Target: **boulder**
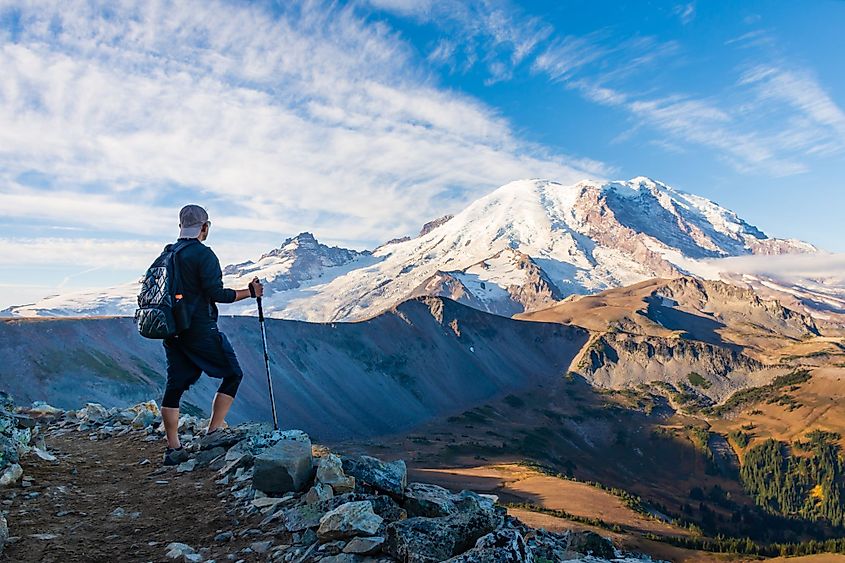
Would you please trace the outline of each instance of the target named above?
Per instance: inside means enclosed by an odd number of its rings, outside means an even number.
[[[534,558],[526,543],[524,538],[518,530],[512,529],[501,529],[479,538],[474,548],[449,560],[448,563],[532,563]]]
[[[377,532],[383,521],[381,517],[374,513],[372,505],[369,501],[354,501],[343,504],[327,513],[321,518],[317,534],[321,541],[327,541],[358,536],[371,536]]]
[[[391,523],[386,528],[385,550],[393,557],[409,563],[427,563],[445,560],[471,549],[479,538],[494,531],[503,523],[504,511],[497,510],[492,501],[469,491],[463,491],[454,497],[457,511],[451,515],[439,518],[415,517]]]
[[[441,519],[421,517],[415,517],[389,524],[386,529],[386,536],[384,548],[387,553],[398,560],[408,563],[437,563],[448,559],[456,553],[456,544],[454,532],[444,524]]]
[[[200,450],[211,450],[221,448],[227,450],[245,438],[245,433],[237,429],[227,428],[225,429],[220,429],[202,436],[198,442]]]
[[[353,491],[355,487],[355,478],[344,473],[342,462],[339,456],[330,453],[319,459],[316,477],[319,482],[331,487],[334,492],[339,494]]]
[[[610,559],[615,556],[614,549],[611,541],[592,531],[571,532],[569,539],[568,549],[585,555],[590,555],[601,558]]]
[[[344,458],[342,463],[345,473],[354,477],[356,482],[397,497],[402,497],[407,484],[407,469],[404,461],[400,460],[390,462],[386,462],[370,456],[363,455],[361,456]]]
[[[455,496],[451,491],[437,485],[420,483],[411,483],[405,490],[405,497],[403,505],[410,516],[443,517],[454,513],[458,510],[454,500]]]
[[[374,537],[356,537],[349,541],[343,549],[344,553],[363,555],[372,555],[377,553],[381,550],[385,540],[383,537],[376,536]]]
[[[288,492],[298,492],[303,490],[310,481],[312,473],[312,457],[310,440],[306,441],[294,440],[282,440],[255,458],[253,480],[253,487],[269,495],[276,495]]]
[[[20,480],[23,475],[23,471],[20,465],[16,464],[11,464],[0,476],[0,486],[9,486],[16,483]]]
[[[305,496],[305,502],[308,504],[313,504],[333,498],[334,494],[332,488],[328,485],[324,484],[320,482],[316,482],[311,488]]]
[[[1,469],[10,465],[18,463],[19,459],[17,444],[17,442],[10,437],[4,435],[0,435],[0,471]]]
[[[63,410],[52,406],[43,401],[35,401],[30,408],[24,410],[29,414],[38,417],[56,417],[64,414]]]

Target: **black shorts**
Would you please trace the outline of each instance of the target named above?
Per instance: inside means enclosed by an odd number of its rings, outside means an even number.
[[[202,372],[212,377],[225,380],[221,383],[221,391],[233,397],[243,376],[243,373],[233,349],[227,337],[214,326],[207,329],[197,329],[193,327],[178,335],[164,340],[167,368],[167,376],[166,391],[185,391],[198,380]]]

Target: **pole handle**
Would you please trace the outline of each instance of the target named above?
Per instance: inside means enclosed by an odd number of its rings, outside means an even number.
[[[263,323],[264,321],[264,316],[262,304],[262,297],[257,297],[256,299],[257,303],[259,322]]]

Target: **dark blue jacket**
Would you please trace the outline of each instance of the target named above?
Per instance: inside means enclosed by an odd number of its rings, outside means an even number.
[[[218,314],[216,303],[231,303],[235,301],[236,294],[234,289],[223,288],[221,267],[218,259],[212,250],[197,239],[180,239],[176,242],[185,246],[176,254],[179,272],[179,285],[184,296],[192,306],[191,329],[200,328],[206,325],[216,325]]]

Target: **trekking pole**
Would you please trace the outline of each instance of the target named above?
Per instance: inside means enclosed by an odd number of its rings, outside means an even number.
[[[267,376],[272,413],[274,430],[278,430],[278,425],[274,395],[270,367],[270,361],[268,353],[266,334],[262,302],[262,297],[256,297],[262,339],[265,365]]]

